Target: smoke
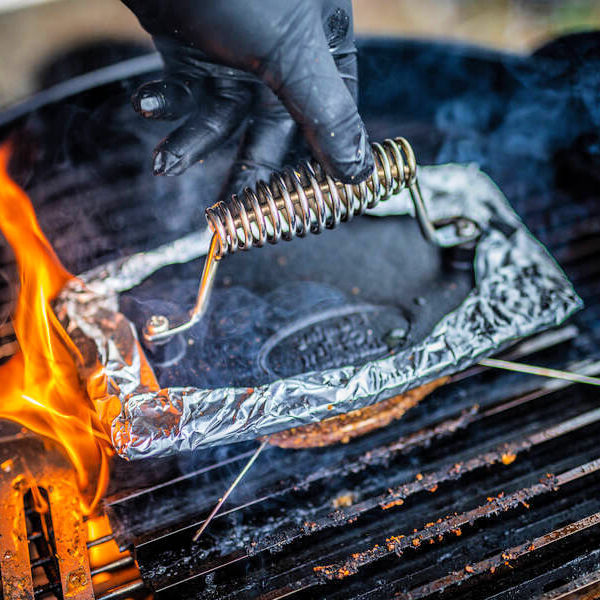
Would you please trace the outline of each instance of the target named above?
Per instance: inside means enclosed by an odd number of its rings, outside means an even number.
[[[550,43],[531,56],[520,56],[448,43],[369,41],[361,53],[360,68],[363,112],[374,136],[403,134],[412,141],[420,163],[475,162],[492,177],[527,223],[529,214],[554,204],[557,197],[564,197],[565,204],[581,206],[572,210],[571,215],[589,216],[591,208],[586,198],[597,194],[600,139],[600,33],[584,33],[566,37]],[[545,241],[545,231],[538,229],[537,233]],[[390,117],[393,111],[397,116],[393,122]]]

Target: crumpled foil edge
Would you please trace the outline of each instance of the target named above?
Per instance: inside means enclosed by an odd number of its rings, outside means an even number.
[[[330,369],[281,379],[253,388],[199,389],[185,386],[160,389],[142,350],[135,328],[118,310],[118,294],[135,286],[163,266],[192,260],[206,254],[211,235],[208,230],[191,234],[163,247],[100,266],[68,284],[57,300],[57,308],[68,316],[69,330],[77,329],[92,341],[107,377],[106,395],[119,397],[122,411],[109,423],[113,445],[122,457],[132,459],[161,456],[204,447],[247,440],[355,410],[463,369],[518,340],[563,322],[583,305],[569,281],[543,246],[532,237],[492,180],[474,165],[446,165],[420,168],[419,177],[426,204],[433,220],[460,214],[477,221],[485,231],[477,246],[474,264],[475,287],[456,309],[442,318],[424,340],[398,353],[358,366]],[[405,215],[413,211],[408,195],[402,192],[369,212],[374,216]]]

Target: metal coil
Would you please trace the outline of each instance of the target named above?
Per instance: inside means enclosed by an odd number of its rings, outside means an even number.
[[[416,185],[416,159],[412,148],[406,139],[400,137],[372,144],[375,165],[372,173],[367,180],[357,185],[344,184],[332,179],[316,160],[305,161],[296,169],[287,168],[282,173],[273,173],[269,183],[260,180],[254,188],[246,187],[241,194],[217,203],[206,210],[208,222],[219,243],[219,257],[256,246],[261,247],[267,242],[274,244],[282,239],[288,241],[296,237],[302,237],[308,233],[320,233],[326,228],[333,229],[341,222],[351,220],[353,216],[361,214],[404,188]]]

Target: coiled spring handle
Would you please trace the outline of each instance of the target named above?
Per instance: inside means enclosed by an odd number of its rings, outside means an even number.
[[[257,246],[305,236],[308,232],[320,233],[327,228],[331,229],[398,193],[406,187],[409,191],[417,220],[423,235],[428,242],[443,248],[447,248],[469,243],[477,239],[481,232],[479,226],[473,221],[464,217],[452,217],[439,222],[431,222],[417,181],[417,166],[413,149],[404,138],[399,137],[372,144],[375,165],[372,173],[366,181],[356,185],[348,185],[332,179],[316,161],[305,161],[296,169],[286,169],[281,173],[273,173],[269,183],[259,181],[254,188],[246,188],[241,194],[217,203],[205,211],[213,236],[203,272],[195,305],[188,317],[178,324],[171,324],[166,316],[156,315],[149,319],[144,330],[144,340],[149,343],[159,344],[188,329],[200,320],[205,313],[219,260],[226,255]]]

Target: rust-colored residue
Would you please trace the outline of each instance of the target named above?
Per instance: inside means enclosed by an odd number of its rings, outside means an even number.
[[[322,566],[317,566],[313,567],[313,572],[324,575],[329,579],[336,579],[340,580],[355,573],[357,571],[353,571],[348,568],[343,568],[337,569],[332,565],[326,565]]]
[[[505,465],[509,465],[514,462],[516,458],[516,454],[509,452],[507,453],[503,453],[501,459],[503,464]]]
[[[399,506],[404,504],[404,500],[402,498],[398,498],[382,505],[381,508],[384,510],[386,510],[396,506]]]
[[[401,539],[405,537],[404,535],[400,535],[398,536],[390,536],[392,537],[386,539],[386,545],[388,549],[389,552],[393,552],[395,550],[397,542]]]
[[[347,561],[343,563],[333,564],[313,567],[313,571],[318,575],[323,577],[329,580],[338,579],[338,580],[357,573],[359,568],[366,562],[370,562],[386,554],[386,548],[376,543],[373,547],[363,552],[352,553]]]
[[[356,495],[352,492],[342,492],[337,496],[333,499],[332,504],[335,509],[343,508],[345,507],[349,507],[354,503],[356,499]]]
[[[305,521],[304,524],[304,530],[306,531],[310,531],[314,530],[317,526],[317,523],[309,521]]]
[[[347,443],[352,439],[366,434],[376,429],[387,426],[393,421],[400,418],[411,408],[436,389],[448,381],[446,376],[400,395],[396,396],[373,405],[344,414],[328,418],[320,422],[290,429],[283,432],[272,434],[269,438],[269,444],[285,448],[298,448],[321,447],[339,443]],[[335,408],[331,404],[328,410]]]
[[[82,591],[90,584],[84,567],[78,567],[69,573],[66,579],[66,594],[68,598]]]

